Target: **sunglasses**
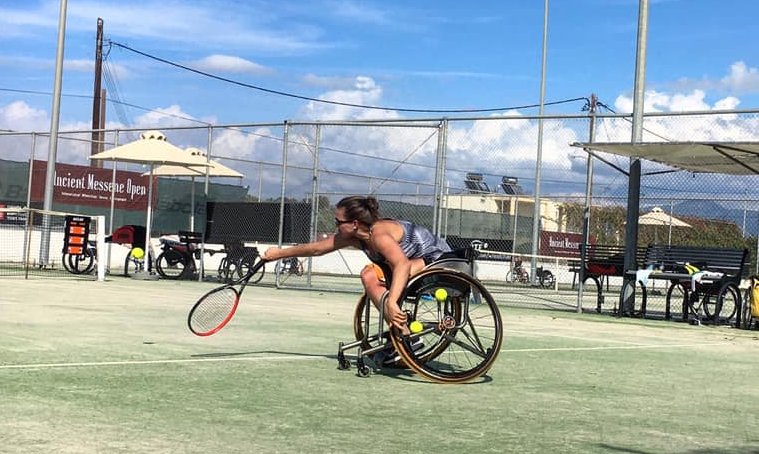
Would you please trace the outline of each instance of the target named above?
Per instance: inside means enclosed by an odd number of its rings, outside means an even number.
[[[336,226],[340,226],[342,224],[351,223],[354,221],[352,220],[341,220],[337,218],[334,218],[335,224]]]

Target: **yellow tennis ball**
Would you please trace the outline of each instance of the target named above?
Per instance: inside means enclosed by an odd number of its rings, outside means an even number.
[[[434,294],[435,298],[439,301],[444,301],[447,299],[448,295],[447,291],[443,288],[440,288],[436,290]]]
[[[424,327],[422,323],[416,320],[413,320],[409,325],[409,329],[413,334],[418,333],[423,330]]]
[[[131,255],[136,259],[141,259],[144,257],[145,253],[143,249],[138,247],[136,247],[131,250]]]

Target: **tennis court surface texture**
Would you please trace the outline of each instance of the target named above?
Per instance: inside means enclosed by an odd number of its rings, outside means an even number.
[[[0,303],[0,453],[417,453],[732,453],[759,453],[759,333],[728,328],[508,307],[507,294],[497,295],[504,322],[505,340],[495,365],[483,379],[464,384],[435,384],[406,370],[386,370],[364,378],[337,368],[337,342],[352,340],[352,313],[359,294],[277,289],[263,286],[249,286],[235,318],[220,333],[202,338],[190,334],[185,317],[196,299],[217,284],[182,281],[143,281],[113,276],[102,282],[68,279],[1,279]]]

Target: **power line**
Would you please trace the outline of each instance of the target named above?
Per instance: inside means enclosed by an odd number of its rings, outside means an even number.
[[[108,102],[118,105],[121,105],[148,112],[161,114],[165,116],[198,123],[206,126],[210,126],[213,124],[207,122],[184,116],[168,113],[164,111],[148,108],[122,101],[110,98],[106,98]],[[5,92],[40,95],[49,96],[53,93],[48,92],[31,90],[16,89],[0,87],[0,92]],[[92,99],[92,95],[62,94],[61,96],[66,97]]]
[[[541,104],[535,104],[518,106],[476,109],[417,109],[366,105],[327,100],[286,92],[270,89],[234,80],[199,70],[138,50],[117,42],[108,40],[109,44],[151,59],[166,64],[191,72],[207,77],[232,84],[276,95],[309,101],[327,104],[366,109],[421,113],[480,113],[533,108],[539,107]],[[587,97],[578,97],[558,101],[543,103],[543,105],[555,105],[579,101],[587,101]]]

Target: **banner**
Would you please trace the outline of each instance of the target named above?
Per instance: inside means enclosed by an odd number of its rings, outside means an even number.
[[[117,170],[114,182],[112,169],[106,169],[58,163],[55,169],[53,200],[56,203],[102,207],[110,207],[112,191],[115,199],[115,208],[130,210],[147,210],[149,177],[136,172],[122,171]],[[34,160],[33,167],[31,198],[32,202],[42,202],[44,198],[44,193],[46,173],[46,161]],[[154,205],[157,198],[157,186],[154,181],[153,199]]]
[[[566,257],[579,258],[580,254],[580,245],[583,241],[582,234],[561,232],[541,231],[540,238],[540,255],[549,256]]]

